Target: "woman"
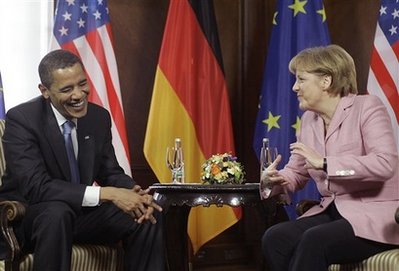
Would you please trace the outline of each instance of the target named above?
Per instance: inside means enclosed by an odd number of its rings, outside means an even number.
[[[276,168],[281,159],[280,155],[262,175],[261,191],[266,198],[270,191],[263,191],[271,188],[271,195],[285,194],[301,189],[310,178],[314,180],[322,197],[320,205],[315,206],[297,220],[280,223],[268,229],[262,238],[262,249],[271,270],[319,271],[328,269],[329,264],[356,262],[375,254],[399,246],[399,225],[394,222],[394,214],[399,205],[399,168],[397,147],[390,119],[384,106],[377,97],[369,95],[357,96],[356,75],[354,61],[346,51],[337,45],[311,48],[302,51],[290,61],[289,69],[297,77],[293,89],[297,94],[300,108],[304,111],[301,122],[301,131],[296,142],[290,145],[291,156],[287,165],[280,172]]]

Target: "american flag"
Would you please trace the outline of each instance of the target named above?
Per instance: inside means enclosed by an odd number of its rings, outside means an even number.
[[[112,118],[112,129],[113,143],[118,161],[126,174],[131,175],[130,158],[124,118],[116,60],[114,54],[109,12],[106,0],[59,0],[57,5],[53,33],[53,37],[51,48],[56,49],[62,48],[71,51],[80,56],[85,66],[91,89],[89,100],[104,107],[110,111]]]
[[[371,60],[369,73],[368,84],[367,88],[369,93],[379,96],[385,105],[390,115],[397,141],[397,146],[399,151],[399,60],[399,0],[382,0],[379,12],[379,17],[376,29],[374,44]]]

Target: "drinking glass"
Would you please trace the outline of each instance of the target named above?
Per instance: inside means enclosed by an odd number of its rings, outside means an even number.
[[[271,188],[270,184],[268,184],[265,178],[267,169],[273,162],[277,157],[278,153],[277,148],[275,147],[268,147],[270,146],[263,144],[265,145],[261,148],[260,159],[260,188],[261,192],[264,197],[268,197],[269,196],[271,192]]]
[[[166,163],[167,167],[171,170],[172,176],[172,183],[184,183],[184,168],[183,155],[182,148],[171,147],[167,147],[166,154]]]
[[[261,153],[260,156],[260,170],[262,174],[273,162],[277,157],[278,155],[278,151],[276,147],[262,147]]]

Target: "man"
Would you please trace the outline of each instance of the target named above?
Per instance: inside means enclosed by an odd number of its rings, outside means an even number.
[[[17,236],[24,249],[34,252],[34,271],[70,271],[72,243],[115,243],[122,240],[125,248],[125,270],[164,270],[163,243],[161,223],[156,223],[156,218],[162,209],[146,191],[141,190],[130,177],[126,175],[118,164],[111,141],[111,122],[109,113],[103,108],[88,102],[89,86],[82,61],[75,55],[65,50],[57,50],[49,53],[40,61],[39,70],[41,96],[9,110],[6,117],[6,126],[3,138],[7,167],[0,193],[0,197],[12,200],[18,200],[27,203],[26,214],[21,223],[16,229]],[[95,181],[100,186],[92,186]]]

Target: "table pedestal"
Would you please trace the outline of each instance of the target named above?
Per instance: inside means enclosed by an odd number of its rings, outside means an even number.
[[[246,206],[258,206],[261,202],[257,183],[249,183],[251,184],[233,185],[213,185],[191,184],[155,184],[149,187],[155,192],[154,196],[164,208],[163,216],[165,235],[165,241],[168,267],[170,271],[189,271],[189,257],[187,229],[187,224],[190,208],[198,206],[208,207],[213,204],[220,207],[226,205],[233,207]],[[260,207],[259,210],[268,211],[264,207]],[[262,215],[267,216],[263,213]]]

